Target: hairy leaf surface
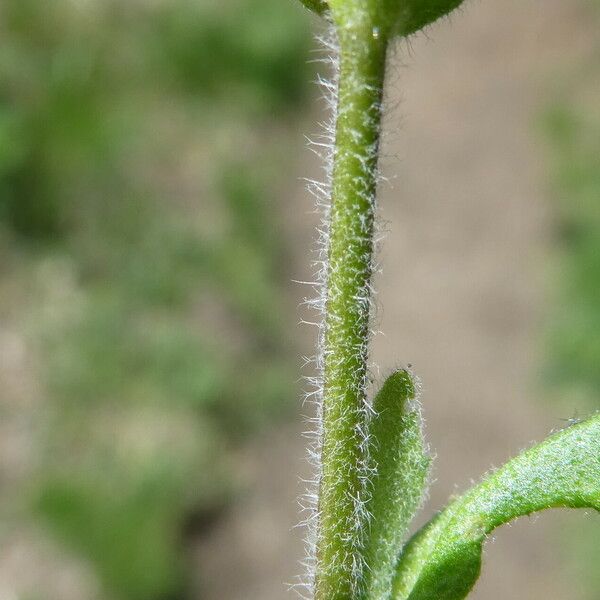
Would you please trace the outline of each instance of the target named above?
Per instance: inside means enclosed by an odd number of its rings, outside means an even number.
[[[392,598],[396,600],[462,600],[469,592],[480,574],[482,546],[486,537],[493,529],[518,517],[548,508],[559,507],[600,509],[600,413],[583,422],[572,426],[556,434],[507,463],[449,506],[412,538],[401,556],[394,582]]]
[[[373,473],[369,483],[366,509],[371,516],[365,555],[367,569],[365,575],[367,597],[371,600],[379,600],[388,597],[396,563],[407,528],[421,501],[430,461],[425,452],[421,427],[421,417],[418,405],[414,402],[415,388],[411,374],[404,369],[392,374],[386,381],[375,399],[373,406],[376,414],[371,421],[369,433],[369,472]]]

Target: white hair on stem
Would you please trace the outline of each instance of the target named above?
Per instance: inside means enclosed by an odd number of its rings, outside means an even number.
[[[305,298],[301,304],[316,312],[318,320],[309,324],[317,326],[317,352],[315,356],[303,358],[303,368],[313,368],[316,373],[304,377],[306,388],[303,404],[312,405],[313,415],[305,419],[309,430],[303,435],[308,438],[307,458],[313,473],[312,478],[302,481],[306,490],[299,500],[302,519],[299,525],[305,529],[305,555],[302,561],[303,573],[292,587],[304,598],[313,599],[317,566],[316,551],[318,539],[319,509],[319,491],[322,473],[324,370],[326,360],[333,357],[326,347],[326,305],[328,296],[337,292],[335,288],[329,289],[327,278],[329,270],[328,255],[331,212],[332,180],[335,152],[336,124],[338,117],[338,86],[340,74],[339,48],[334,29],[330,27],[327,33],[318,39],[326,54],[317,61],[327,64],[331,70],[332,81],[317,75],[317,83],[322,91],[329,117],[321,126],[321,132],[311,140],[307,138],[310,149],[320,157],[324,176],[323,180],[306,179],[306,187],[315,199],[316,210],[320,216],[313,267],[315,274],[314,281],[302,282],[313,289],[315,296]],[[368,464],[368,420],[373,410],[365,398],[358,410],[362,415],[355,429],[356,437],[361,456],[358,476],[359,488],[350,499],[354,508],[347,526],[352,536],[353,551],[351,558],[352,580],[360,583],[360,575],[364,568],[360,548],[363,531],[369,519],[366,509],[366,492],[370,476]],[[358,232],[353,242],[366,242],[376,250],[382,240],[380,225],[375,216],[376,195],[371,182],[381,180],[377,164],[379,141],[363,145],[365,152],[349,155],[356,159],[364,176],[355,178],[357,193],[362,200],[368,200],[369,209],[365,215],[360,215]],[[360,307],[361,314],[368,316],[369,324],[367,333],[353,349],[354,354],[364,364],[368,364],[368,343],[373,334],[372,323],[375,305],[372,276],[380,270],[372,252],[368,261],[366,281],[354,299],[355,305]],[[353,376],[353,383],[361,398],[372,378],[373,364],[364,371],[357,371]],[[382,109],[380,101],[365,110],[365,118],[369,125],[378,125]],[[361,130],[349,133],[357,145],[363,140]],[[366,274],[361,268],[350,276],[363,280]],[[352,81],[352,86],[365,88],[365,82]]]

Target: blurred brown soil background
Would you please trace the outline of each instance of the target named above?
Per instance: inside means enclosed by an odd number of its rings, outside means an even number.
[[[378,329],[382,331],[374,340],[375,375],[379,380],[396,365],[411,362],[422,379],[427,437],[436,456],[430,496],[420,521],[490,468],[499,465],[573,416],[544,403],[536,386],[540,327],[544,314],[544,278],[551,214],[548,199],[543,144],[533,124],[553,78],[589,52],[596,33],[587,23],[581,5],[557,0],[468,1],[461,12],[398,49],[391,71],[388,101],[394,107],[388,115],[383,171],[390,181],[382,185],[381,210],[386,234],[381,254],[382,273],[377,276]],[[297,474],[305,471],[301,416],[288,426],[266,437],[247,452],[249,489],[232,513],[197,545],[206,599],[284,598],[286,583],[294,582],[302,550],[295,499],[301,490]],[[560,544],[561,531],[585,515],[555,512],[519,521],[496,532],[485,553],[483,574],[472,597],[476,600],[533,599],[575,599],[583,595],[563,567],[565,556]],[[282,191],[282,204],[295,250],[292,278],[310,281],[307,250],[313,244],[315,223],[311,199],[299,185],[292,198]],[[318,165],[305,150],[297,168],[298,177],[319,177]],[[308,291],[294,284],[289,293],[298,304]],[[301,325],[298,330],[309,353],[312,333]],[[311,121],[305,125],[309,133],[315,130]],[[322,117],[315,108],[314,121]],[[304,143],[298,133],[297,148]]]

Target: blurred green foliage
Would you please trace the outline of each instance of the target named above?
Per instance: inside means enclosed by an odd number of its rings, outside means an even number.
[[[555,240],[551,264],[551,302],[547,318],[542,379],[544,383],[543,397],[550,397],[569,412],[564,416],[578,418],[600,409],[600,113],[597,93],[600,88],[600,45],[596,44],[576,68],[558,78],[552,106],[545,111],[543,120],[544,132],[550,148],[550,178]],[[565,546],[563,557],[570,570],[572,581],[579,582],[578,595],[595,600],[600,589],[600,572],[597,568],[600,556],[596,529],[580,521],[571,523],[562,533],[560,541]],[[600,2],[581,3],[581,10],[585,11],[591,22],[600,23]]]
[[[560,79],[551,106],[545,111],[543,121],[545,135],[550,144],[550,179],[556,244],[553,259],[553,305],[548,320],[545,379],[557,397],[565,398],[569,406],[577,405],[586,412],[600,407],[600,299],[600,113],[597,98],[600,81],[600,45],[596,44],[578,66]],[[600,3],[584,7],[592,21],[600,21]]]
[[[300,8],[279,0],[234,0],[218,4],[207,0],[157,2],[4,0],[0,14],[0,238],[25,260],[17,265],[33,276],[31,301],[26,307],[38,344],[48,397],[39,445],[39,476],[32,492],[32,509],[49,523],[57,536],[92,561],[110,597],[133,600],[186,597],[183,533],[189,515],[210,513],[223,504],[236,484],[230,456],[240,442],[281,414],[292,399],[289,342],[281,322],[282,296],[279,266],[286,247],[278,232],[274,193],[265,182],[275,178],[278,150],[285,142],[285,126],[298,118],[309,77],[307,59],[310,37]]]
[[[587,114],[574,107],[561,104],[548,113],[546,120],[554,149],[553,176],[557,229],[560,245],[558,259],[558,305],[553,315],[549,341],[551,349],[548,372],[553,385],[568,391],[571,399],[586,399],[597,408],[600,395],[600,284],[600,114]]]

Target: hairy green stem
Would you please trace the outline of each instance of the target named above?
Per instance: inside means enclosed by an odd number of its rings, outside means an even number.
[[[355,597],[363,568],[362,541],[367,521],[363,508],[366,471],[366,388],[370,309],[374,219],[381,112],[387,41],[372,25],[371,19],[361,19],[337,29],[339,48],[339,74],[331,207],[327,253],[328,259],[325,328],[323,354],[323,438],[321,452],[322,468],[319,495],[319,526],[317,540],[315,600],[346,600]]]

